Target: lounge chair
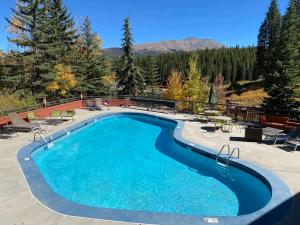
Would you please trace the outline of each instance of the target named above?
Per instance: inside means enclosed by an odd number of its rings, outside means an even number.
[[[60,118],[61,120],[61,116],[62,112],[58,110],[55,110],[50,113],[50,118],[56,119]]]
[[[58,110],[55,110],[50,113],[50,118],[48,119],[46,119],[47,124],[56,126],[61,123],[63,122],[62,117],[62,112]]]
[[[300,138],[300,127],[296,127],[298,128],[294,128],[290,133],[286,134],[279,134],[279,135],[275,137],[274,143],[274,147],[277,143],[277,142],[281,141],[285,141],[285,142],[290,140],[294,140],[295,139]]]
[[[39,117],[34,114],[34,112],[28,112],[27,114],[27,118],[30,123],[38,123],[45,124],[46,120],[45,118]]]
[[[11,123],[11,125],[5,125],[4,128],[8,129],[12,129],[16,131],[16,130],[21,131],[33,131],[41,129],[39,124],[31,123],[29,123],[22,119],[18,117],[17,113],[9,113],[8,115],[10,119]]]
[[[6,128],[7,129],[3,128],[0,128],[0,139],[3,139],[1,138],[6,139],[8,138],[11,139],[15,133],[16,136],[20,136],[19,135],[14,129],[10,129]]]
[[[109,110],[108,103],[108,101],[104,101],[104,105],[103,102],[102,98],[96,98],[95,100],[96,106],[97,106],[102,110]]]
[[[86,100],[86,109],[93,111],[100,110],[101,110],[101,108],[91,101],[90,100]]]
[[[295,152],[298,148],[299,146],[300,148],[300,139],[295,139],[293,140],[288,140],[284,143],[284,147],[286,147],[290,146],[294,147],[293,151]]]
[[[67,119],[71,118],[72,122],[74,120],[75,112],[74,110],[69,110],[62,112],[61,117],[62,120],[66,119],[67,117]]]

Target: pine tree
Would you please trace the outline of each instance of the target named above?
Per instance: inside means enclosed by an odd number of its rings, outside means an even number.
[[[28,89],[33,86],[34,81],[37,80],[37,73],[38,73],[36,68],[38,64],[38,42],[39,38],[38,23],[39,23],[38,18],[42,15],[41,5],[40,1],[34,0],[20,0],[16,2],[16,8],[12,10],[12,14],[11,18],[5,18],[9,25],[9,42],[15,45],[18,51],[11,52],[9,55],[10,60],[7,64],[9,76],[7,79],[11,81],[14,80],[19,80],[23,82],[23,88]]]
[[[292,80],[299,77],[300,75],[300,35],[297,16],[296,11],[296,4],[295,0],[291,0],[289,7],[286,14],[283,19],[282,32],[280,39],[279,50],[279,54],[277,66],[278,72],[287,72]]]
[[[274,67],[276,63],[278,55],[276,51],[279,43],[280,30],[281,22],[281,16],[279,11],[277,2],[276,0],[272,0],[268,11],[265,19],[260,28],[258,37],[257,56],[257,61],[256,68],[260,76],[265,77],[268,84],[268,77],[267,79],[268,74],[274,71]]]
[[[146,84],[150,86],[151,88],[151,97],[154,98],[154,87],[158,85],[160,82],[160,77],[158,73],[158,69],[156,63],[156,62],[153,57],[149,57],[149,61],[147,63],[145,70],[145,78]]]
[[[5,18],[9,25],[10,32],[15,34],[9,38],[9,41],[17,45],[17,47],[20,47],[22,51],[29,55],[35,53],[37,42],[37,19],[40,14],[40,5],[39,1],[35,0],[20,0],[16,2],[16,9],[12,9],[13,15],[9,18]]]
[[[10,51],[3,56],[2,61],[2,71],[0,71],[0,77],[1,75],[0,83],[0,87],[3,89],[7,89],[11,91],[12,92],[19,94],[24,94],[28,93],[28,83],[26,77],[23,72],[25,71],[25,69],[22,64],[23,62],[23,57],[22,55],[12,51]]]
[[[91,26],[91,23],[88,17],[86,17],[82,25],[81,29],[81,33],[79,39],[77,43],[77,49],[74,60],[74,64],[75,72],[78,82],[79,91],[84,94],[90,96],[98,96],[103,94],[103,87],[102,78],[107,72],[107,68],[105,60],[102,51],[101,47],[102,43],[100,39],[96,33],[93,33]]]
[[[267,91],[269,98],[265,99],[265,108],[268,110],[286,110],[292,108],[292,104],[294,93],[295,88],[297,84],[297,80],[300,76],[300,60],[299,62],[300,54],[300,34],[299,30],[297,17],[296,12],[296,4],[295,0],[291,0],[290,4],[287,10],[286,14],[283,18],[282,28],[278,50],[279,54],[278,59],[276,66],[276,71],[270,75],[269,83]]]
[[[297,0],[296,5],[296,11],[299,22],[300,24],[300,0]]]
[[[298,31],[299,34],[300,32],[300,0],[297,0],[296,7],[297,22],[298,26],[297,25]],[[297,78],[299,84],[300,81],[300,75],[299,73]],[[300,45],[299,43],[298,48],[299,54],[300,52]],[[298,59],[298,64],[300,64],[300,63],[300,59]],[[298,68],[300,69],[300,65],[299,66]],[[299,36],[300,38],[300,35]]]
[[[34,84],[36,87],[40,87],[41,92],[45,92],[55,79],[56,75],[55,67],[62,63],[65,66],[70,66],[71,62],[71,57],[74,46],[77,39],[76,30],[74,27],[74,23],[72,18],[71,18],[67,8],[63,4],[63,0],[44,0],[44,4],[42,8],[43,12],[42,16],[38,19],[40,27],[38,27],[41,34],[39,41],[41,44],[39,48],[40,60],[38,68],[39,69],[40,79],[36,80]]]
[[[121,89],[120,94],[123,95],[133,95],[135,96],[140,93],[143,92],[144,82],[142,75],[139,68],[136,67],[134,63],[133,52],[133,39],[131,31],[129,18],[127,17],[124,21],[123,30],[124,32],[122,41],[123,56],[121,57],[120,68],[118,68],[116,73],[118,82],[117,86]]]
[[[257,51],[256,56],[257,60],[256,64],[256,68],[258,75],[258,77],[263,77],[267,74],[266,69],[267,60],[266,59],[267,46],[266,42],[267,38],[267,20],[265,19],[261,25],[259,30],[257,47]]]
[[[20,75],[16,74],[18,76],[24,76],[27,88],[29,88],[38,95],[44,95],[47,91],[47,87],[55,79],[56,73],[54,68],[59,64],[65,64],[67,67],[69,63],[68,57],[70,55],[70,50],[74,43],[76,38],[73,20],[70,17],[67,8],[63,6],[63,0],[19,0],[16,5],[16,9],[13,12],[12,19],[7,19],[11,29],[14,33],[9,40],[16,45],[19,51],[15,55],[19,64]]]

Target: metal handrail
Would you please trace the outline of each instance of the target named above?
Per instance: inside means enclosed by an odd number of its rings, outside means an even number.
[[[232,151],[227,160],[226,166],[230,165],[229,164],[229,162],[232,157],[235,151],[236,152],[237,150],[238,156],[237,154],[237,159],[241,158],[240,157],[240,149],[237,147],[235,147]]]
[[[54,140],[52,136],[45,130],[38,130],[40,131],[36,131],[34,134],[34,141],[36,141],[36,135],[39,134],[41,139],[43,140],[44,144],[48,144],[49,143],[42,133],[46,133],[48,139],[50,139],[50,142]]]
[[[227,146],[227,154],[225,154],[229,156],[230,154],[230,147],[227,143],[226,145],[223,145],[221,149],[217,155],[216,159],[216,163],[219,163],[219,158],[221,154]]]

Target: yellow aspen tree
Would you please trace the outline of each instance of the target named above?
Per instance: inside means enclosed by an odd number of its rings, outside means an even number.
[[[69,90],[75,87],[77,83],[75,79],[74,75],[70,66],[66,66],[62,64],[59,64],[55,66],[56,76],[54,80],[48,85],[47,90],[52,93],[59,92],[60,95],[65,96]]]
[[[196,113],[200,111],[204,108],[208,98],[209,92],[209,87],[207,79],[201,77],[200,70],[197,65],[197,57],[193,55],[192,57],[191,55],[189,62],[189,66],[188,77],[186,82],[184,85],[184,93],[183,93],[185,100],[192,102],[194,102],[193,105],[193,113]]]
[[[181,74],[180,73],[176,71],[172,71],[168,79],[167,86],[167,90],[165,93],[164,97],[169,100],[181,100],[183,96],[183,90]]]

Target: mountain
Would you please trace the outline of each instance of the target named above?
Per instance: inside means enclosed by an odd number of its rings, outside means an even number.
[[[211,39],[189,38],[185,38],[187,39],[177,40],[167,40],[155,43],[148,43],[136,45],[133,47],[135,56],[136,55],[156,55],[164,53],[170,53],[182,51],[186,52],[204,49],[222,48],[223,44]],[[105,55],[112,57],[117,57],[121,56],[123,52],[121,48],[108,48],[103,50]]]

